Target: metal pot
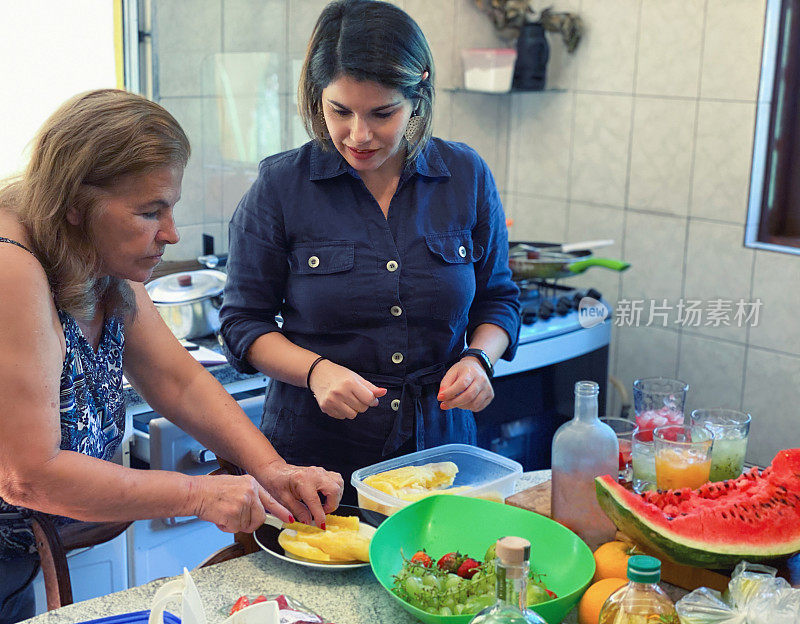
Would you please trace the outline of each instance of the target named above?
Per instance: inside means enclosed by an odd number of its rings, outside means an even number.
[[[560,249],[560,245],[552,243],[534,242],[527,243],[519,242],[510,242],[509,265],[512,271],[512,278],[517,281],[532,279],[559,279],[582,273],[589,268],[595,266],[617,271],[625,271],[631,264],[622,261],[603,258],[594,258],[591,250],[585,249],[565,252],[547,249]]]
[[[166,324],[178,339],[192,339],[212,335],[220,329],[219,310],[222,304],[223,292],[227,277],[225,273],[214,270],[199,270],[167,275],[147,283],[146,289]]]

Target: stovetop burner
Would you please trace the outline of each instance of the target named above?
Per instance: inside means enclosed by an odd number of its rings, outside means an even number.
[[[530,342],[581,329],[578,311],[579,303],[586,297],[601,301],[608,307],[607,303],[602,300],[602,294],[594,288],[583,289],[575,288],[550,281],[528,281],[518,282],[521,291],[520,295],[522,327],[520,334],[520,342]]]

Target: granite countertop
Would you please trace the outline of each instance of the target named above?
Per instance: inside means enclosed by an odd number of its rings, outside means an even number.
[[[377,581],[368,567],[345,571],[327,571],[304,567],[278,559],[263,551],[191,572],[204,603],[208,624],[221,623],[227,616],[227,611],[240,595],[285,594],[299,601],[328,620],[340,624],[410,624],[418,621],[398,606]],[[154,595],[160,586],[169,579],[161,579],[135,588],[67,606],[26,620],[27,624],[73,624],[104,617],[149,609]],[[515,488],[518,492],[550,479],[550,470],[541,470],[523,474]],[[662,586],[675,601],[686,592],[662,582]],[[563,619],[563,624],[576,624],[578,619],[575,608]]]

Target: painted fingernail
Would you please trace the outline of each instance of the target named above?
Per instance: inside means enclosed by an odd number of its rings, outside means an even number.
[[[326,530],[326,523],[324,522],[320,524],[322,531]]]
[[[295,520],[294,516],[290,514],[290,523],[294,523],[295,521]]]

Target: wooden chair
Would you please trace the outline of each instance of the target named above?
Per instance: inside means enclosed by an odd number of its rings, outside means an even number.
[[[23,515],[30,518],[42,569],[48,611],[74,603],[67,557],[68,552],[76,549],[94,546],[116,538],[130,526],[133,522],[103,522],[99,523],[75,522],[58,527],[49,515],[40,512],[32,511]],[[233,534],[234,543],[215,552],[196,567],[204,567],[259,551],[252,534],[242,532]],[[210,474],[222,474],[241,475],[245,473],[237,466],[220,458],[220,468]]]
[[[200,563],[197,567],[200,568],[230,560],[238,557],[257,552],[260,550],[254,538],[252,533],[238,532],[233,535],[234,543],[215,552]],[[245,474],[245,471],[236,465],[218,456],[217,461],[221,467],[211,473],[212,475],[223,474],[238,476]]]
[[[104,522],[100,523],[76,522],[61,526],[56,526],[51,517],[46,514],[33,511],[30,516],[37,549],[40,559],[45,588],[48,611],[73,603],[73,597],[66,553],[72,550],[94,546],[115,538],[127,529],[131,522]]]

